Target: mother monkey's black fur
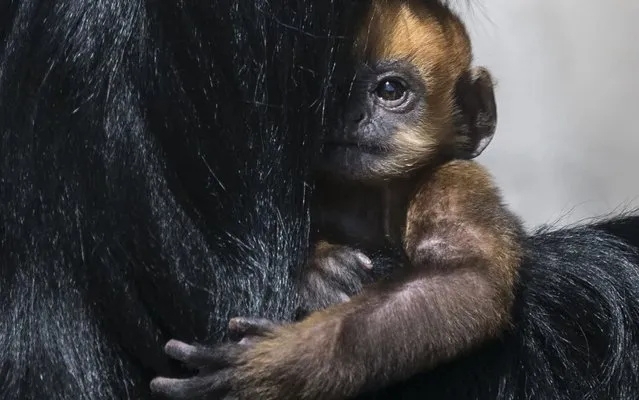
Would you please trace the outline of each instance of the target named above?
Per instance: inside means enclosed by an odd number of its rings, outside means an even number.
[[[0,397],[8,399],[135,399],[147,397],[150,377],[173,374],[178,367],[163,356],[162,345],[169,337],[209,343],[223,339],[228,318],[238,315],[257,315],[273,319],[292,318],[296,305],[292,281],[305,256],[308,233],[307,192],[305,180],[318,135],[334,126],[341,96],[334,96],[334,76],[348,76],[340,37],[365,2],[334,0],[147,1],[139,0],[0,0]],[[634,399],[639,388],[639,258],[639,219],[630,217],[620,222],[536,234],[530,239],[516,306],[516,328],[500,342],[379,395],[381,399],[410,393],[431,398]]]

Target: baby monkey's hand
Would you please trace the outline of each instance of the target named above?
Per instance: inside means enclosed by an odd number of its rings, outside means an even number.
[[[165,347],[165,352],[172,358],[182,362],[188,367],[198,371],[194,377],[178,379],[162,377],[154,378],[151,383],[151,391],[155,394],[171,399],[212,399],[231,400],[257,398],[266,398],[271,399],[280,398],[285,389],[277,385],[275,377],[260,372],[260,368],[250,364],[257,356],[253,353],[257,345],[265,340],[274,339],[278,336],[277,328],[281,325],[266,319],[252,318],[233,318],[229,324],[231,337],[239,340],[212,347],[191,345],[177,340],[170,340]]]
[[[372,269],[373,265],[372,260],[362,252],[351,247],[331,244],[324,242],[318,242],[313,255],[302,277],[299,290],[302,299],[299,315],[303,316],[311,312],[325,308],[329,306],[347,301],[354,295],[359,293],[364,285],[373,281]]]

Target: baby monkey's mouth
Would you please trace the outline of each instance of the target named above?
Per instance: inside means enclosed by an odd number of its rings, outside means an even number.
[[[384,154],[387,150],[386,148],[378,145],[363,143],[359,141],[343,139],[340,140],[336,139],[329,139],[324,142],[324,152],[343,151],[351,151],[374,154]]]

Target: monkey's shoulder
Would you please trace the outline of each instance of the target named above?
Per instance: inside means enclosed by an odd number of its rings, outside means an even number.
[[[475,161],[469,160],[452,160],[422,173],[418,177],[413,197],[408,208],[419,208],[424,209],[434,207],[438,209],[442,207],[449,208],[448,212],[461,211],[460,207],[469,207],[476,208],[479,201],[492,204],[499,201],[499,191],[487,169]]]
[[[422,227],[416,230],[429,229],[428,226],[460,226],[469,227],[494,224],[502,225],[501,220],[508,216],[508,211],[502,203],[499,191],[485,167],[473,161],[465,160],[453,160],[424,173],[417,182],[414,195],[409,202],[406,218],[407,231],[411,232],[416,227]]]

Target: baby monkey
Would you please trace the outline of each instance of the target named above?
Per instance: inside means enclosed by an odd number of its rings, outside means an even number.
[[[197,347],[173,340],[166,345],[167,354],[201,371],[190,379],[157,378],[150,384],[154,391],[176,398],[301,399],[344,399],[384,387],[459,356],[483,342],[496,338],[508,327],[518,268],[522,254],[520,221],[503,206],[497,188],[483,168],[470,160],[480,154],[492,139],[496,123],[496,110],[491,77],[485,69],[471,68],[472,53],[469,38],[461,21],[441,3],[425,0],[374,0],[370,13],[357,38],[355,51],[363,66],[355,78],[344,126],[327,140],[318,197],[323,211],[317,220],[321,235],[335,245],[320,244],[311,267],[304,292],[311,309],[347,299],[340,295],[326,301],[331,286],[318,278],[328,266],[337,270],[337,286],[357,283],[355,270],[370,266],[370,260],[356,250],[396,245],[404,248],[406,262],[384,279],[365,286],[360,293],[343,302],[315,312],[297,323],[279,324],[263,320],[238,318],[231,321],[231,330],[244,334],[243,340],[213,348]],[[329,263],[337,258],[347,262]]]

